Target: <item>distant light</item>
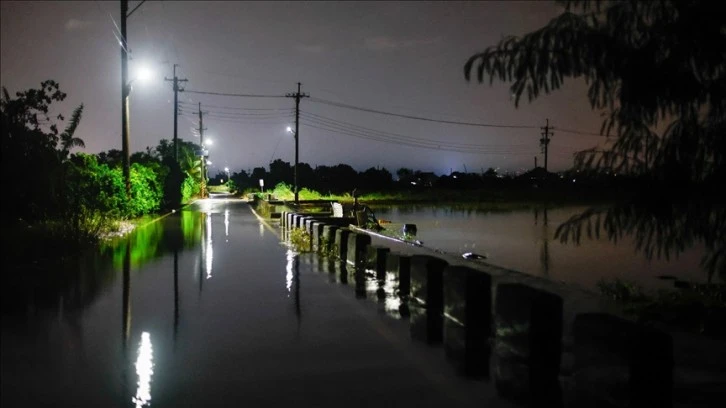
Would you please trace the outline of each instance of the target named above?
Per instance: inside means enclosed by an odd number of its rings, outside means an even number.
[[[206,165],[207,164],[208,165],[212,165],[212,162],[211,161],[207,161]]]
[[[213,141],[210,139],[208,139],[204,141],[204,145],[205,145],[209,146],[213,144]]]
[[[292,129],[289,125],[286,129],[287,132],[292,133]]]
[[[227,167],[224,168],[225,172],[229,172],[229,168]]]
[[[263,179],[259,179],[259,183],[260,187],[263,187],[264,185],[264,181]]]
[[[412,185],[416,185],[416,182],[412,181],[411,182]]]
[[[574,183],[577,181],[574,179],[572,179],[572,182]]]

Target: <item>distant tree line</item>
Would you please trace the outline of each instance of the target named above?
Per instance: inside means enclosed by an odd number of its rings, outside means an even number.
[[[324,194],[338,194],[351,193],[353,189],[363,192],[379,192],[430,189],[472,190],[486,188],[529,187],[540,184],[571,184],[579,178],[581,184],[596,184],[601,187],[617,182],[621,185],[636,182],[630,178],[611,174],[581,171],[577,172],[549,173],[540,167],[518,176],[498,173],[493,167],[481,173],[452,172],[451,174],[438,176],[434,173],[406,168],[399,168],[394,175],[385,167],[379,168],[372,167],[360,172],[345,163],[332,166],[318,166],[314,168],[307,163],[298,163],[298,185],[300,189],[306,188]],[[263,180],[265,188],[270,190],[280,183],[284,183],[290,186],[294,186],[294,165],[279,159],[269,164],[269,169],[257,166],[248,172],[243,170],[229,174],[234,187],[240,192],[260,190],[259,180]],[[211,178],[210,184],[219,184],[226,179],[227,174],[220,172]]]

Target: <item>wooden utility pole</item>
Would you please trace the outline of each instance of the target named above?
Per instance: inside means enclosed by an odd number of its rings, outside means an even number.
[[[294,133],[295,141],[295,156],[294,179],[294,197],[296,207],[299,203],[299,196],[298,173],[299,151],[299,111],[300,99],[305,97],[309,97],[309,94],[301,94],[301,84],[302,83],[298,82],[297,93],[289,93],[285,96],[295,98],[296,107],[295,108],[295,129]]]
[[[170,79],[165,77],[165,81],[169,81],[173,82],[174,98],[174,131],[173,135],[174,149],[174,157],[176,162],[179,163],[178,154],[178,92],[184,90],[179,87],[179,82],[187,82],[189,79],[179,79],[176,74],[176,69],[179,64],[173,64],[173,78]]]
[[[201,187],[202,197],[207,197],[206,190],[206,158],[204,140],[203,134],[204,130],[206,130],[203,126],[203,113],[201,107],[201,103],[200,101],[198,106],[199,112],[199,128],[201,152],[200,170],[201,172]]]
[[[121,71],[122,79],[122,169],[127,198],[130,198],[130,193],[131,189],[130,182],[130,164],[129,141],[129,133],[130,129],[129,120],[129,101],[130,85],[128,79],[128,53],[127,30],[128,4],[128,0],[121,0],[120,26],[121,34]]]
[[[129,97],[131,90],[131,82],[128,78],[128,58],[129,50],[127,38],[127,20],[146,0],[142,1],[132,10],[128,12],[128,0],[121,0],[120,5],[120,21],[121,25],[120,30],[121,37],[119,41],[121,46],[122,80],[122,169],[127,197],[129,199],[131,194],[130,177],[130,155],[129,136],[130,132],[129,117]]]
[[[544,168],[546,172],[548,169],[548,145],[550,141],[550,136],[552,136],[551,129],[552,129],[549,125],[549,121],[550,120],[546,119],[546,126],[541,127],[542,131],[542,138],[540,139],[540,143],[542,147],[544,156]]]

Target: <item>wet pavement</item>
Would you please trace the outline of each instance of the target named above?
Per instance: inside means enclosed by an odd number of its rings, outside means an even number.
[[[2,325],[2,406],[142,407],[264,406],[495,407],[516,406],[499,396],[490,380],[462,377],[446,357],[443,348],[412,339],[410,321],[371,287],[366,296],[349,278],[345,267],[321,260],[316,254],[296,254],[280,241],[279,231],[258,219],[245,203],[235,200],[207,199],[136,231],[129,240],[107,248],[103,256],[84,263],[70,281],[51,288],[21,293],[12,314],[4,313]]]

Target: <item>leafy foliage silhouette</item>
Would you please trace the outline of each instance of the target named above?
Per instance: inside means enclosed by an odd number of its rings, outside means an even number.
[[[647,2],[615,1],[564,1],[565,11],[540,29],[520,37],[509,37],[470,57],[463,67],[466,80],[510,82],[517,107],[526,91],[528,102],[561,88],[567,79],[584,78],[588,87],[587,95],[592,109],[605,111],[600,134],[614,138],[607,149],[588,149],[575,155],[576,169],[621,173],[643,177],[650,190],[626,203],[608,208],[591,209],[572,218],[558,228],[557,235],[563,241],[581,239],[583,227],[589,236],[598,236],[603,229],[610,240],[617,240],[627,233],[635,236],[637,248],[649,257],[676,254],[702,240],[708,250],[701,263],[711,277],[716,273],[726,278],[725,229],[724,205],[716,194],[726,177],[726,64],[726,26],[716,2],[669,0]]]

